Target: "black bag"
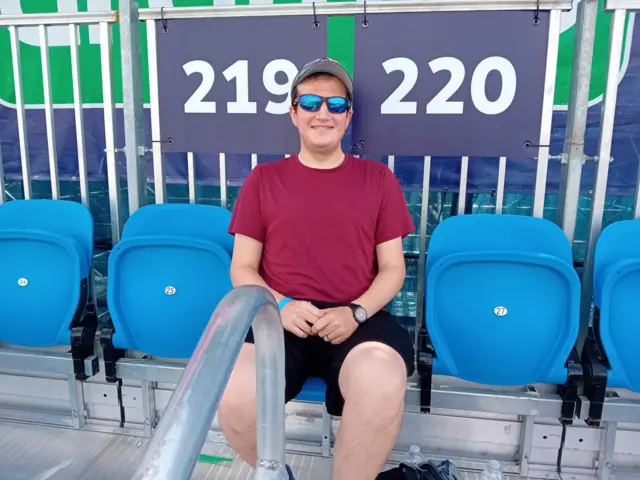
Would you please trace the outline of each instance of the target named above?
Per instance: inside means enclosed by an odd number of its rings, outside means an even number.
[[[440,474],[433,464],[426,462],[419,466],[419,468],[403,463],[398,466],[380,473],[376,478],[376,480],[443,480]]]

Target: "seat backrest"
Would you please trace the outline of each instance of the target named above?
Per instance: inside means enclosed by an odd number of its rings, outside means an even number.
[[[448,218],[436,228],[430,241],[425,275],[426,295],[425,321],[437,357],[434,362],[434,373],[459,377],[469,381],[494,385],[522,385],[534,383],[565,383],[567,376],[566,362],[577,339],[579,327],[580,282],[572,264],[571,248],[562,230],[554,224],[542,219],[522,216],[473,214]]]
[[[528,253],[534,252],[555,257],[572,265],[573,261],[571,247],[563,231],[552,222],[535,217],[514,215],[474,214],[470,215],[460,215],[448,218],[437,226],[430,241],[428,250],[427,265],[427,271],[444,256],[462,252],[477,251],[506,251]],[[473,235],[469,236],[470,231]]]
[[[160,357],[189,358],[219,302],[232,288],[230,273],[233,238],[228,232],[230,212],[215,206],[180,204],[162,204],[143,207],[131,216],[124,229],[121,242],[116,245],[110,255],[107,300],[115,331],[112,342],[116,348],[131,349]]]
[[[605,227],[600,234],[595,248],[594,263],[594,295],[597,297],[601,296],[602,282],[606,279],[605,274],[606,270],[622,261],[636,259],[640,259],[640,219],[635,220],[617,221]]]
[[[93,249],[93,223],[91,213],[80,203],[61,200],[17,200],[0,205],[0,306],[0,341],[22,346],[37,347],[47,347],[57,345],[70,345],[69,328],[75,314],[84,307],[83,301],[87,298],[81,293],[87,291],[89,280]]]
[[[0,205],[0,229],[37,230],[73,239],[82,252],[83,270],[90,266],[94,247],[94,222],[90,211],[82,204],[76,201],[44,199],[31,199],[29,200],[16,200]]]
[[[637,318],[640,307],[640,298],[637,294],[640,290],[640,219],[616,222],[604,228],[599,237],[595,248],[593,285],[594,291],[594,304],[598,311],[595,330],[611,368],[607,382],[610,387],[623,388],[640,391],[640,371],[637,358],[637,340],[640,336],[640,323]]]
[[[127,221],[122,232],[122,239],[146,236],[167,236],[192,238],[211,242],[218,245],[231,255],[233,250],[234,237],[228,233],[228,229],[232,214],[229,210],[216,206],[200,204],[151,204],[138,209]]]

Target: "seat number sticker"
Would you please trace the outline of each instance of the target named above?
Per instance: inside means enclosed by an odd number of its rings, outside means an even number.
[[[507,308],[503,306],[496,306],[494,309],[494,314],[501,317],[504,316],[506,316],[508,312]]]

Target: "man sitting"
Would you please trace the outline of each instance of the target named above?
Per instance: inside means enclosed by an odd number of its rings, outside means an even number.
[[[292,84],[290,117],[300,136],[301,151],[297,155],[257,166],[247,177],[236,203],[229,231],[236,236],[230,276],[235,286],[251,284],[267,287],[279,303],[285,335],[286,402],[298,396],[308,376],[322,377],[327,384],[326,405],[329,414],[341,417],[333,464],[333,480],[371,480],[377,477],[394,446],[401,425],[407,376],[413,374],[414,354],[411,336],[383,309],[401,289],[406,275],[402,239],[415,230],[401,187],[393,173],[381,162],[360,159],[344,153],[340,144],[352,116],[353,85],[347,72],[335,61],[323,57],[304,66]],[[256,466],[256,367],[252,331],[248,332],[219,407],[220,424],[229,443],[248,464]]]

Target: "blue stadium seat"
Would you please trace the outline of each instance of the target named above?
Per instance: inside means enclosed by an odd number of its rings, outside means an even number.
[[[90,297],[90,277],[93,252],[93,220],[90,212],[84,205],[70,200],[16,200],[0,205],[0,298],[0,340],[15,345],[31,347],[47,347],[59,345],[71,345],[77,379],[86,379],[83,363],[84,359],[93,354],[93,344],[97,327],[97,319],[94,305]]]
[[[228,210],[215,206],[183,204],[151,204],[138,209],[125,224],[120,242],[114,246],[109,258],[108,269],[107,301],[113,328],[102,329],[101,342],[106,349],[105,356],[108,380],[115,381],[115,363],[125,349],[133,349],[155,356],[175,358],[189,358],[218,303],[232,288],[229,272],[234,239],[227,231],[231,215]]]
[[[596,245],[594,258],[593,283],[594,319],[583,348],[582,359],[586,374],[585,383],[585,394],[590,401],[590,410],[587,424],[596,426],[600,423],[607,387],[628,389],[640,393],[640,370],[637,354],[637,340],[640,336],[640,323],[637,318],[640,307],[640,299],[637,295],[640,290],[640,219],[616,222],[603,229]]]
[[[222,298],[233,288],[229,274],[234,238],[227,232],[232,213],[223,208],[205,205],[175,204],[156,204],[146,206],[136,211],[125,224],[121,240],[114,248],[109,258],[107,298],[112,325],[102,329],[101,340],[105,358],[105,371],[108,382],[117,382],[115,364],[128,348],[156,356],[173,358],[190,358],[213,312]],[[299,398],[314,401],[324,401],[324,383],[318,379],[309,379]]]
[[[326,384],[321,378],[317,377],[310,377],[305,383],[300,393],[295,399],[298,400],[307,402],[324,403],[325,401]]]
[[[442,222],[435,230],[430,241],[425,276],[425,324],[421,331],[421,350],[419,370],[423,378],[423,410],[429,411],[431,374],[453,376],[469,381],[496,386],[522,386],[538,383],[560,384],[566,401],[561,421],[568,423],[574,416],[577,387],[581,379],[581,367],[575,346],[579,330],[580,280],[573,267],[571,247],[562,230],[549,221],[529,216],[474,214],[452,217]]]

